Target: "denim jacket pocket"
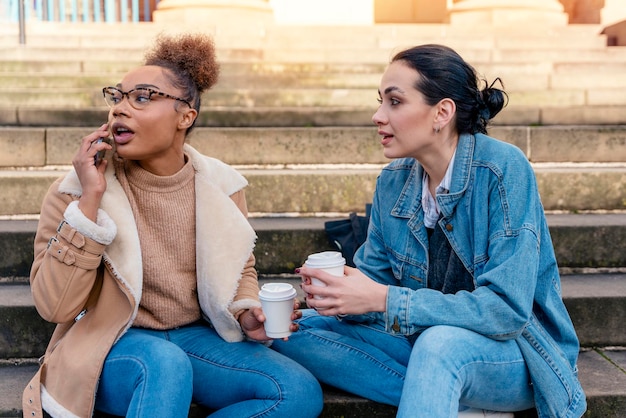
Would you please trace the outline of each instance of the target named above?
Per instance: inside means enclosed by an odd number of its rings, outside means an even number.
[[[388,258],[395,278],[400,278],[400,283],[396,284],[400,286],[409,288],[413,290],[426,287],[427,286],[426,273],[426,266],[417,264],[415,260],[411,260],[393,251],[391,251],[392,256]]]
[[[562,417],[579,416],[586,410],[586,399],[582,388],[578,380],[576,366],[572,367],[564,354],[545,331],[537,319],[533,316],[517,341],[528,367],[535,393],[536,406],[541,416]]]

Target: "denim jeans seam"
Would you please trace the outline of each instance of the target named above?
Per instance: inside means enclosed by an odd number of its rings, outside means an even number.
[[[282,389],[274,377],[268,374],[260,372],[261,371],[230,366],[212,361],[208,359],[195,355],[196,354],[187,353],[188,356],[202,362],[208,363],[216,367],[230,370],[234,370],[245,373],[251,373],[259,375],[264,377],[272,381],[277,389],[278,397],[273,403],[272,406],[267,408],[263,411],[249,418],[253,418],[260,417],[267,414],[278,406],[283,400],[283,394]]]
[[[126,356],[121,356],[113,358],[106,362],[113,363],[123,360],[126,361],[131,360],[139,365],[143,370],[142,376],[146,376],[147,372],[143,362],[138,357],[132,356],[124,355]],[[141,396],[141,400],[138,404],[140,409],[136,411],[136,416],[142,416],[141,408],[143,408],[144,403],[143,399],[145,399],[145,383],[140,386],[142,387]],[[128,414],[128,409],[127,409],[125,415]],[[130,408],[130,403],[129,406]]]

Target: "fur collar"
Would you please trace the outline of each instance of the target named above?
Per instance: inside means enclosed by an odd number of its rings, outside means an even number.
[[[219,334],[227,341],[239,341],[243,339],[243,334],[233,314],[236,310],[259,306],[259,302],[255,300],[238,301],[236,307],[230,306],[236,293],[243,269],[255,245],[256,235],[248,221],[229,196],[247,186],[247,180],[231,167],[218,160],[202,155],[189,145],[185,145],[185,151],[195,169],[196,205],[196,265],[200,306]],[[139,237],[128,199],[114,173],[113,164],[109,164],[106,171],[107,189],[102,199],[98,224],[106,224],[100,220],[110,217],[117,229],[117,233],[105,250],[103,258],[116,278],[129,289],[134,298],[133,320],[137,312],[142,290],[142,264]],[[60,192],[79,196],[83,193],[76,173],[72,170],[62,182],[59,188]]]

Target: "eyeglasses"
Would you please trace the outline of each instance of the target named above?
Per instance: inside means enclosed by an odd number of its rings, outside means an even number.
[[[128,99],[129,103],[133,108],[140,110],[148,106],[153,98],[153,94],[160,97],[167,98],[182,102],[186,104],[191,108],[192,106],[187,100],[177,97],[155,90],[148,88],[140,88],[132,89],[127,92],[125,92],[115,87],[106,87],[102,89],[104,99],[107,104],[111,108],[122,102],[125,95]]]

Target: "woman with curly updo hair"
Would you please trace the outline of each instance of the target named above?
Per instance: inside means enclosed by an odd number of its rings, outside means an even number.
[[[256,236],[248,221],[245,195],[246,179],[227,164],[201,154],[184,142],[200,111],[202,94],[217,82],[219,71],[212,39],[205,35],[159,36],[155,48],[146,55],[145,65],[128,72],[116,86],[103,88],[104,99],[110,108],[108,122],[82,139],[73,161],[73,170],[53,183],[44,200],[34,245],[35,257],[31,272],[32,293],[38,311],[45,320],[58,323],[37,373],[25,390],[23,400],[24,415],[41,417],[43,408],[51,417],[91,417],[95,410],[116,416],[156,418],[186,418],[193,401],[213,417],[318,417],[323,405],[320,384],[304,367],[270,349],[263,325],[265,318],[258,299],[258,285],[253,252]],[[292,321],[302,316],[295,302]]]
[[[585,395],[577,378],[578,339],[560,294],[559,272],[532,166],[519,148],[486,135],[488,123],[507,103],[507,94],[495,85],[480,80],[474,69],[449,47],[429,44],[410,48],[395,55],[383,75],[379,87],[379,107],[373,116],[384,155],[393,160],[378,176],[367,237],[354,256],[355,268],[346,267],[342,278],[304,266],[300,269],[309,307],[298,322],[301,328],[288,342],[276,341],[273,348],[305,365],[320,381],[377,401],[398,406],[398,418],[512,417],[515,411],[535,409],[540,417],[578,418],[586,409]],[[326,287],[312,285],[311,276],[324,282]]]

